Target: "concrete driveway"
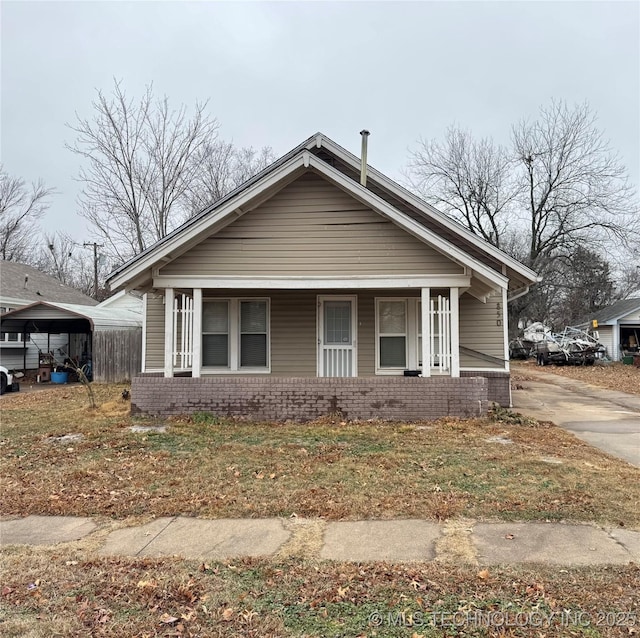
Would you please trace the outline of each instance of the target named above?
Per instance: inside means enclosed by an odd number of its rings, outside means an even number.
[[[527,370],[525,374],[536,380],[517,382],[523,388],[512,391],[513,410],[537,419],[550,421],[572,432],[579,438],[612,455],[623,459],[640,468],[640,396],[607,390],[545,371]]]

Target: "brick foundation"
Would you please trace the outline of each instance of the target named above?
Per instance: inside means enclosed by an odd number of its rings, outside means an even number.
[[[318,378],[204,377],[200,378],[180,377],[168,378],[150,375],[141,375],[132,380],[131,413],[164,416],[205,412],[218,416],[232,416],[260,420],[283,420],[306,421],[337,412],[349,419],[362,419],[377,418],[393,420],[410,420],[433,419],[445,416],[469,417],[486,415],[488,405],[488,389],[491,382],[482,377],[449,378],[376,377],[372,378]]]
[[[488,401],[491,403],[496,403],[503,407],[511,407],[510,373],[503,371],[487,372],[483,371],[481,372],[461,371],[461,377],[467,378],[476,375],[480,375],[488,380]]]

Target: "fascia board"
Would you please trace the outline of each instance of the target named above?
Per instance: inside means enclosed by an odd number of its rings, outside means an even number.
[[[172,251],[177,249],[184,243],[190,241],[216,224],[222,221],[236,210],[292,172],[308,164],[310,155],[308,151],[304,150],[254,184],[227,202],[218,210],[197,221],[189,227],[171,237],[145,255],[137,262],[112,277],[109,281],[111,288],[118,288],[126,284],[148,269],[156,265],[158,261],[170,255]]]
[[[160,275],[154,278],[153,284],[155,288],[192,288],[288,290],[323,289],[396,289],[400,288],[415,289],[429,287],[436,288],[461,287],[470,286],[470,277],[465,275],[434,275],[430,276],[420,275],[379,276],[357,275],[349,277],[331,276],[217,276],[194,277],[189,275],[183,276],[164,276]]]
[[[433,217],[453,232],[462,236],[477,247],[514,270],[531,282],[536,283],[542,280],[536,273],[502,251],[482,240],[472,232],[455,222],[439,210],[420,199],[368,164],[367,171],[368,175],[380,183],[387,189],[400,198],[408,201],[424,213]],[[322,134],[321,139],[322,146],[359,171],[360,167],[360,160],[330,139]],[[313,142],[306,146],[310,149],[318,145],[317,137]]]
[[[370,206],[380,214],[393,221],[399,226],[411,234],[421,239],[430,246],[478,273],[499,287],[508,287],[508,278],[492,270],[463,251],[405,215],[393,207],[381,198],[346,176],[341,172],[311,154],[309,161],[312,167],[355,197]]]

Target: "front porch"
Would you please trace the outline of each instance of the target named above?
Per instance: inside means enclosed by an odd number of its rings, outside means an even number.
[[[143,372],[161,372],[168,378],[186,373],[195,378],[206,376],[257,376],[339,378],[382,376],[461,377],[459,287],[413,287],[392,288],[388,285],[377,289],[350,288],[332,289],[271,289],[167,288],[147,303],[147,329]]]
[[[281,279],[277,287],[247,287],[167,288],[156,294],[147,292],[143,376],[135,379],[132,389],[134,411],[165,415],[206,411],[216,415],[279,420],[310,420],[329,413],[343,414],[345,418],[421,419],[445,416],[475,416],[486,413],[489,402],[510,405],[508,362],[504,358],[503,293],[497,292],[480,299],[459,286],[442,286],[445,281],[432,278],[433,287],[404,277],[401,281],[390,279],[376,281],[377,288],[365,287],[365,281],[349,280],[350,286],[285,288]],[[465,344],[482,344],[483,354],[473,360],[473,350],[461,346],[461,338]]]

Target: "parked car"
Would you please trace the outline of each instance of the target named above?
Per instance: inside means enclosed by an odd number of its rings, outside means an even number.
[[[0,394],[3,394],[7,391],[20,391],[19,383],[17,379],[17,375],[10,371],[4,366],[0,366]]]

